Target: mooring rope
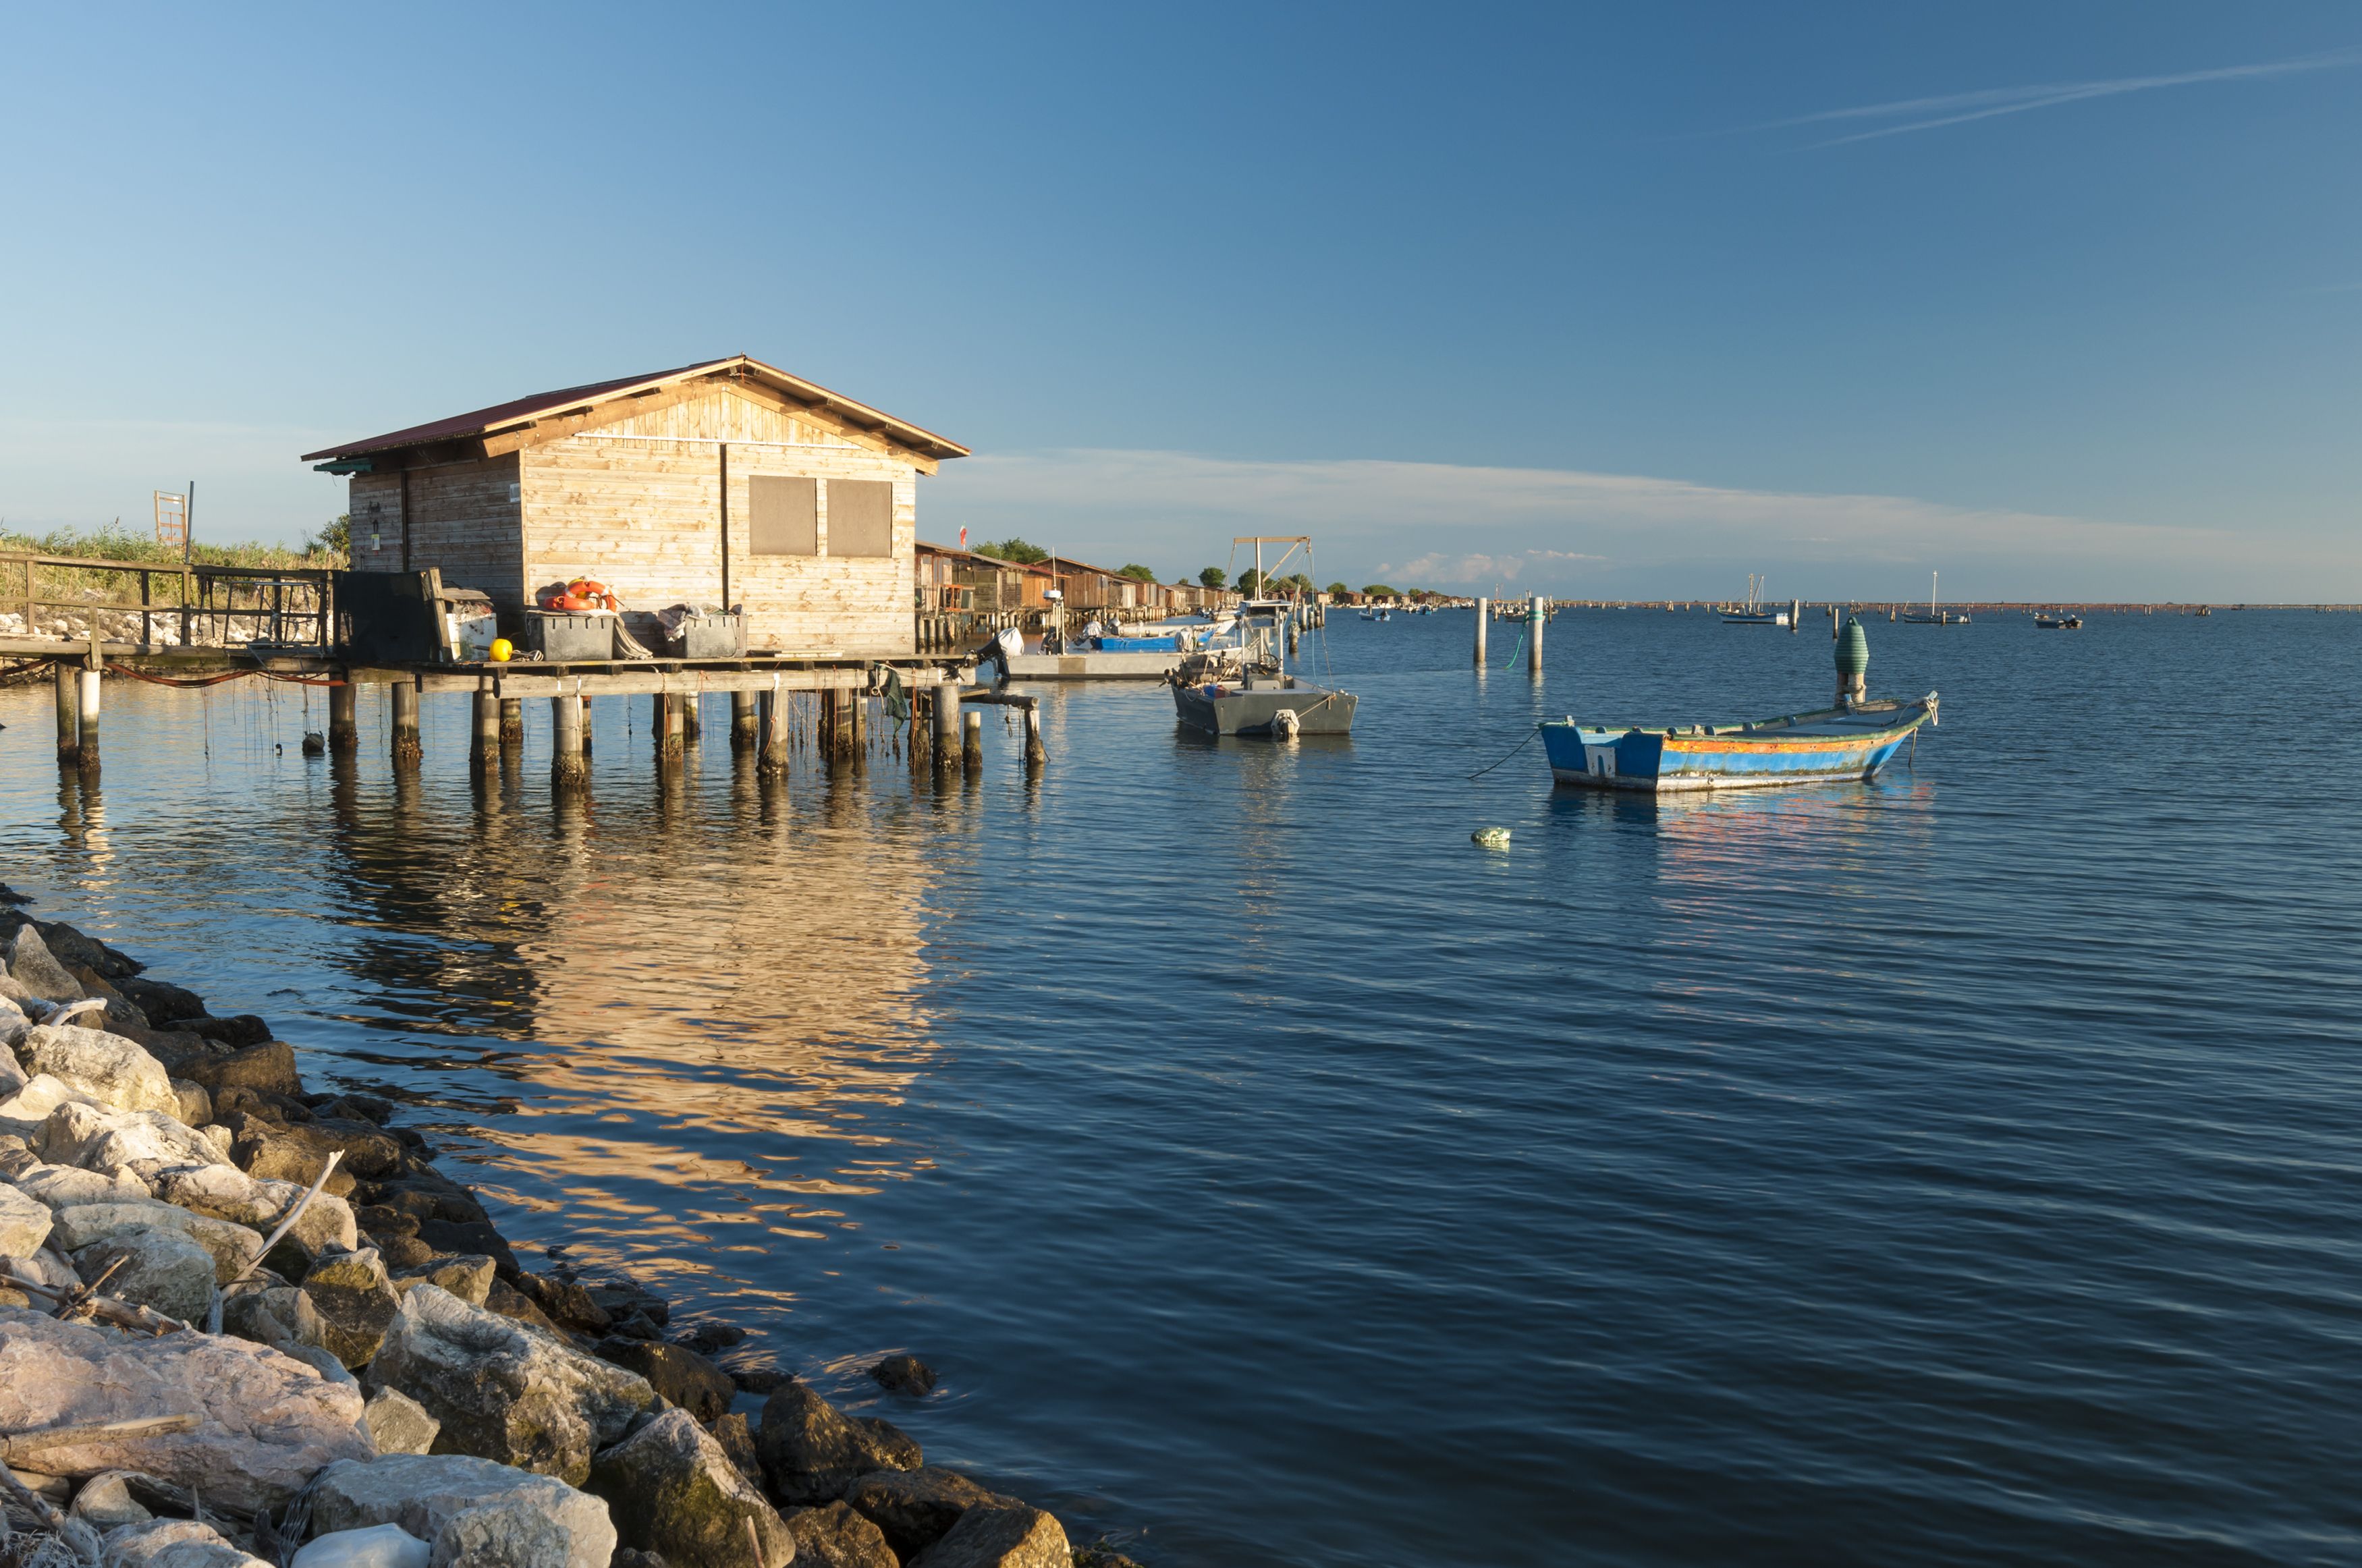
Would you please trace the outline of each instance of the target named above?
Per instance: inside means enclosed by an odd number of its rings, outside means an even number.
[[[1518,754],[1539,735],[1540,731],[1538,726],[1515,748],[1493,764],[1466,777],[1472,781],[1482,777],[1503,765]]]
[[[343,680],[287,675],[263,670],[234,670],[200,678],[178,679],[152,674],[110,660],[105,668],[117,676],[175,689],[201,689],[251,677],[284,683],[315,687],[335,687],[349,684]]]

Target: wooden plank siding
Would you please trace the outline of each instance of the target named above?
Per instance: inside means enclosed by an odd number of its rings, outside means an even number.
[[[406,549],[412,568],[438,567],[447,585],[477,589],[491,595],[496,604],[515,608],[523,603],[520,501],[511,495],[519,480],[519,458],[512,454],[491,458],[353,476],[349,498],[353,567],[364,570],[403,570]]]
[[[630,608],[653,610],[687,600],[744,604],[752,649],[832,651],[866,657],[914,653],[915,466],[727,388],[524,449],[523,583],[527,592],[574,576],[598,577]],[[758,556],[752,553],[750,480],[761,475],[820,480],[818,556]],[[829,552],[828,480],[882,480],[892,486],[891,555],[845,558]],[[728,442],[728,591],[723,588],[722,445]]]

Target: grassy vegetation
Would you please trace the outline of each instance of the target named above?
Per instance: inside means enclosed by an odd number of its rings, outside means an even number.
[[[0,525],[0,551],[120,560],[139,564],[179,565],[181,549],[158,544],[150,533],[136,533],[117,523],[93,528],[61,528],[35,535]],[[348,564],[345,546],[345,519],[340,516],[298,549],[255,542],[220,544],[208,542],[200,535],[190,555],[196,564],[272,569],[343,568]]]

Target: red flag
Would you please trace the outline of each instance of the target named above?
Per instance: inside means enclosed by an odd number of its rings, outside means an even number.
[[[968,527],[963,525],[959,531],[959,538],[960,547],[965,550],[967,547]]]

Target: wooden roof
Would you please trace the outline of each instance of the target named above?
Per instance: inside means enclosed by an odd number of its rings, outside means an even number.
[[[672,370],[539,393],[304,455],[303,461],[340,463],[411,447],[480,441],[506,451],[566,436],[630,412],[630,404],[656,394],[686,390],[701,381],[755,386],[836,424],[932,459],[965,457],[969,449],[935,434],[741,354]]]

